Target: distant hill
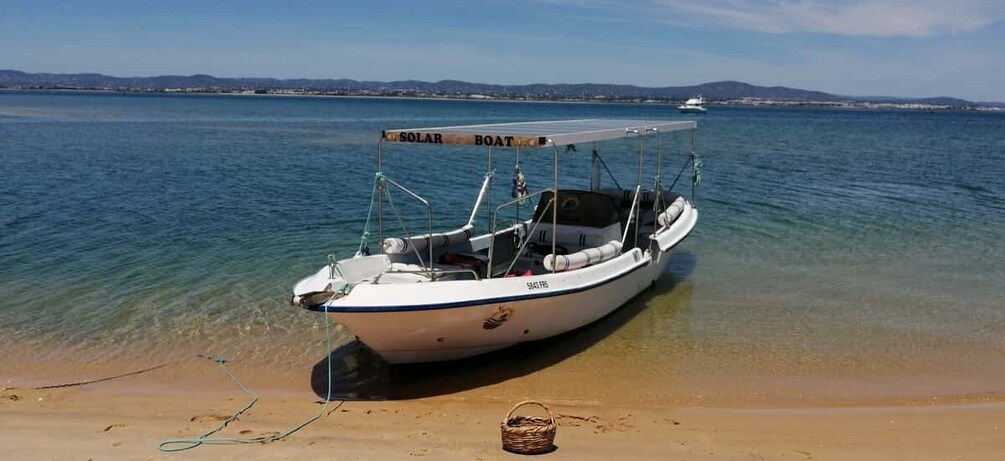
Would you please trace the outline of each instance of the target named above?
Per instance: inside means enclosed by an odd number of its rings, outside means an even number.
[[[879,103],[909,103],[939,105],[956,106],[979,104],[993,104],[991,103],[976,103],[958,98],[948,97],[909,98],[902,98],[882,96],[850,96],[845,99],[856,101]]]
[[[361,81],[346,79],[220,78],[208,75],[139,77],[116,77],[92,73],[78,74],[29,73],[13,70],[0,70],[0,87],[155,90],[206,88],[223,89],[281,89],[390,91],[492,95],[512,97],[542,97],[605,98],[684,99],[700,94],[711,99],[737,99],[748,97],[818,101],[834,101],[841,98],[827,93],[782,87],[762,87],[734,81],[716,82],[690,86],[652,88],[626,85],[584,83],[580,84],[551,84],[499,85],[447,80],[428,82],[412,80],[387,82]]]
[[[394,94],[482,95],[495,97],[547,99],[553,98],[600,99],[643,99],[680,100],[701,94],[709,100],[732,100],[751,98],[821,102],[853,101],[870,102],[905,102],[929,104],[962,105],[973,104],[964,100],[953,98],[902,99],[882,97],[865,98],[840,96],[822,92],[777,86],[765,87],[734,81],[711,82],[698,85],[670,87],[644,87],[627,85],[583,83],[579,84],[550,84],[500,85],[447,80],[428,82],[412,80],[385,82],[332,79],[221,78],[208,75],[139,77],[116,77],[93,73],[73,74],[29,73],[13,70],[0,70],[0,88],[69,89],[96,89],[146,91],[188,90],[199,89],[224,90],[287,90],[300,89],[309,91],[332,92]]]
[[[13,87],[59,87],[97,89],[99,88],[112,89],[161,90],[170,89],[212,88],[228,89],[243,88],[309,88],[328,89],[360,86],[375,82],[360,82],[345,79],[335,80],[286,79],[260,78],[222,78],[201,74],[186,76],[126,77],[116,77],[93,73],[73,74],[29,73],[13,70],[0,70],[0,86]]]

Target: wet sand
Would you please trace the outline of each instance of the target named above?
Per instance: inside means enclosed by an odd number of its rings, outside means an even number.
[[[418,400],[333,402],[328,415],[281,442],[235,446],[204,446],[179,454],[159,453],[154,445],[167,437],[190,437],[213,428],[248,399],[237,392],[208,393],[194,387],[185,392],[150,394],[96,387],[41,391],[7,389],[0,400],[0,437],[7,459],[219,459],[223,458],[262,459],[415,459],[516,459],[500,449],[499,423],[511,403],[460,395]],[[1001,404],[892,407],[773,409],[746,410],[633,407],[568,402],[551,404],[558,423],[557,450],[546,456],[552,459],[999,459],[1005,451],[1005,406]],[[279,392],[263,392],[259,404],[220,434],[232,437],[256,437],[286,430],[318,411],[320,405],[310,398]]]
[[[405,367],[386,374],[376,373],[354,353],[334,356],[333,398],[326,415],[285,440],[270,443],[235,446],[206,445],[180,454],[160,453],[155,446],[164,439],[196,436],[212,429],[251,400],[211,360],[194,356],[151,369],[150,364],[106,361],[83,365],[55,360],[15,366],[5,362],[0,410],[0,437],[7,459],[297,459],[320,457],[327,459],[516,459],[500,449],[499,423],[513,404],[529,397],[550,404],[558,425],[557,450],[546,456],[550,459],[806,459],[1000,459],[1005,452],[1005,395],[995,392],[924,399],[880,399],[850,396],[835,401],[752,398],[730,393],[729,379],[706,383],[707,397],[654,404],[653,389],[621,389],[622,398],[606,398],[613,393],[588,393],[600,388],[572,356],[543,368],[533,360],[505,362],[510,372],[488,373],[473,365]],[[258,403],[218,435],[250,439],[287,430],[319,412],[327,388],[325,359],[308,368],[279,370],[259,363],[238,360],[228,364],[229,369],[261,397]],[[83,385],[40,390],[30,387],[104,379],[129,373],[133,374]],[[365,395],[378,389],[394,395]],[[338,369],[352,362],[355,370]],[[776,383],[762,382],[760,386],[770,388]]]

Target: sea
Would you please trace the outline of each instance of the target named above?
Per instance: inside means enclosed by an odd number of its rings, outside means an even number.
[[[1001,399],[1005,387],[1005,114],[970,112],[711,106],[706,115],[682,114],[665,104],[564,103],[373,98],[89,93],[0,91],[0,339],[8,382],[32,379],[29,364],[156,363],[196,354],[223,355],[277,373],[314,369],[326,362],[324,317],[288,305],[293,284],[326,264],[328,256],[347,257],[358,249],[368,221],[380,130],[515,121],[603,118],[698,121],[696,136],[669,133],[643,141],[644,184],[655,182],[656,159],[662,159],[661,181],[694,201],[701,215],[693,234],[677,248],[661,281],[608,318],[570,334],[457,363],[402,368],[382,365],[337,324],[332,330],[346,394],[363,398],[427,397],[468,392],[485,397],[528,396],[556,400],[656,405],[741,406],[886,404]],[[487,210],[510,199],[512,175],[518,160],[531,190],[551,186],[552,151],[496,149],[384,144],[384,174],[431,201],[436,230],[453,229],[466,221],[486,171],[494,171],[494,187],[476,222],[488,228]],[[592,150],[605,159],[604,183],[635,187],[640,141],[628,139],[581,146],[559,153],[563,187],[588,187]],[[401,221],[388,217],[384,232],[424,229],[425,209],[401,194],[395,200]],[[701,161],[699,185],[688,162],[693,147]],[[368,247],[378,248],[373,218]]]

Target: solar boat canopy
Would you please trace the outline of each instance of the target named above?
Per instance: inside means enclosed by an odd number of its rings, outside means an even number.
[[[383,141],[411,143],[435,144],[474,145],[505,147],[522,147],[537,148],[600,141],[683,130],[694,130],[697,126],[696,121],[662,121],[623,119],[586,119],[579,120],[542,121],[441,127],[385,130],[382,135]]]

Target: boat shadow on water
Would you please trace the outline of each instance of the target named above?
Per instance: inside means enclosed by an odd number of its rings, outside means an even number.
[[[390,400],[422,398],[448,394],[494,384],[526,375],[553,365],[582,352],[619,329],[648,307],[654,297],[670,292],[687,279],[696,264],[694,255],[686,252],[672,253],[667,271],[651,288],[642,292],[625,305],[597,321],[573,331],[542,340],[518,344],[501,350],[461,360],[392,366],[356,339],[337,348],[331,352],[331,375],[328,376],[329,359],[325,357],[314,365],[311,374],[311,386],[316,395],[323,399],[328,395],[330,384],[331,400]],[[674,311],[681,306],[673,306]]]

